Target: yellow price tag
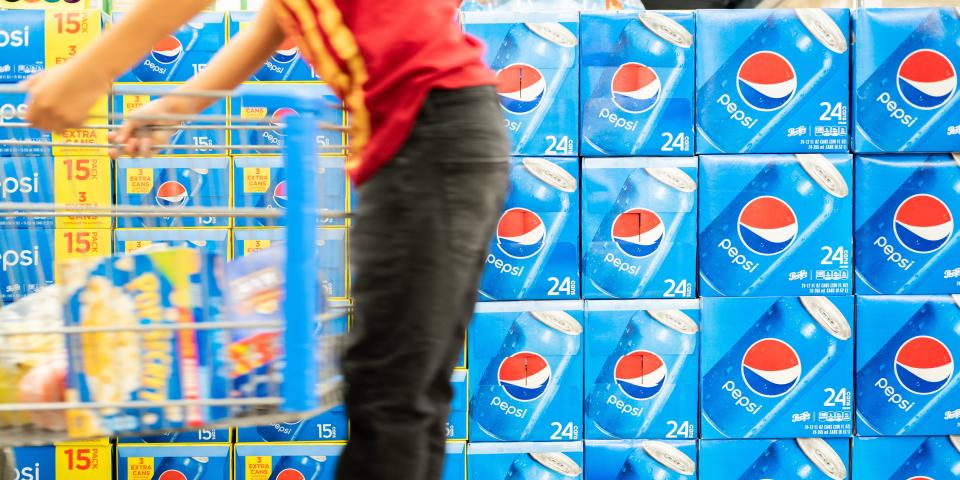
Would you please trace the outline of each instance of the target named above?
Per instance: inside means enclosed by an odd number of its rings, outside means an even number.
[[[243,251],[244,256],[269,248],[272,242],[268,240],[243,240]]]
[[[126,186],[129,194],[147,194],[153,189],[154,181],[153,169],[147,168],[131,168],[126,170]]]
[[[250,193],[265,193],[269,188],[271,181],[271,170],[268,168],[244,168],[243,171],[244,191]]]
[[[54,159],[55,187],[55,203],[72,207],[93,206],[108,206],[112,204],[111,191],[111,163],[109,158],[103,157],[79,157],[69,156]],[[56,221],[57,228],[111,228],[112,220],[108,217],[58,217]]]
[[[111,445],[102,444],[65,444],[56,446],[55,478],[60,478],[74,480],[110,480],[112,472]]]
[[[272,457],[268,456],[248,456],[246,459],[245,471],[246,469],[246,479],[251,480],[269,480],[272,472]]]
[[[57,229],[55,233],[55,260],[59,262],[71,259],[98,257],[110,255],[112,251],[111,230],[105,229],[78,230],[72,229]],[[55,282],[60,283],[60,269],[56,268]]]

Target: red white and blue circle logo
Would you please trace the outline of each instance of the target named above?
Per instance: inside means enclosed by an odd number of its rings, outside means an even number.
[[[299,55],[299,48],[296,42],[292,37],[287,37],[282,43],[272,56],[273,61],[283,64],[289,63],[297,59]]]
[[[522,259],[532,257],[541,251],[545,243],[546,229],[544,222],[535,212],[522,208],[511,208],[504,212],[498,223],[497,230],[497,239],[499,248],[507,255],[513,258]]]
[[[152,50],[152,56],[158,63],[165,64],[170,64],[178,60],[184,52],[183,47],[179,39],[172,35],[170,35],[155,44]]]
[[[501,363],[498,370],[498,380],[500,385],[509,396],[519,401],[532,401],[543,395],[551,379],[551,369],[544,357],[536,353],[524,351],[506,357]]]
[[[789,205],[779,198],[771,196],[760,196],[747,203],[741,211],[738,220],[738,232],[741,240],[746,247],[755,253],[766,256],[775,255],[781,253],[791,245],[798,233],[798,223],[795,213]]]
[[[937,197],[927,194],[918,194],[909,197],[900,204],[895,213],[894,224],[894,232],[899,242],[906,248],[914,252],[928,254],[940,249],[946,244],[953,234],[954,226],[953,216],[947,205]]]
[[[285,123],[285,118],[289,116],[297,116],[300,114],[295,110],[288,107],[281,107],[275,110],[271,116],[270,123],[275,129],[274,133],[279,136],[284,136],[284,130],[282,127]]]
[[[171,180],[162,183],[157,189],[156,194],[156,201],[159,206],[173,208],[182,207],[187,203],[189,196],[186,187],[176,180]]]
[[[283,209],[287,208],[287,185],[285,180],[280,182],[274,187],[273,194],[273,202],[276,207]]]
[[[759,51],[747,57],[740,66],[737,75],[737,88],[742,99],[754,109],[762,111],[773,111],[781,108],[789,102],[796,92],[797,86],[797,77],[791,64],[780,54],[770,51]]]
[[[756,342],[747,349],[742,360],[742,376],[748,387],[757,394],[766,397],[779,397],[789,392],[799,381],[802,371],[799,357],[795,350],[784,341],[774,338],[765,338]]]
[[[188,480],[186,476],[181,472],[177,470],[167,470],[159,475],[158,480]]]
[[[951,352],[941,341],[929,336],[917,336],[905,341],[898,350],[895,359],[895,375],[902,386],[911,392],[922,395],[932,394],[942,389],[952,377],[954,372],[954,364]]]
[[[658,394],[663,388],[667,375],[667,368],[662,358],[653,352],[642,350],[638,350],[629,353],[619,358],[616,364],[614,374],[616,383],[624,394],[636,400],[647,400]]]
[[[915,476],[907,479],[908,480],[935,480],[931,477],[923,476]]]
[[[277,476],[277,480],[306,480],[304,475],[299,471],[293,468],[288,468],[281,471]]]
[[[518,63],[507,66],[496,73],[497,91],[502,106],[506,111],[516,114],[526,114],[537,108],[545,95],[546,83],[544,76],[537,68],[527,64]]]
[[[651,68],[640,63],[630,62],[620,66],[615,73],[611,82],[611,87],[614,103],[621,109],[630,113],[641,113],[648,110],[654,106],[659,98],[661,89],[661,82],[655,71]]]
[[[650,255],[658,249],[664,239],[665,229],[662,219],[653,211],[641,208],[635,208],[619,214],[613,222],[612,231],[612,238],[620,251],[633,258],[642,258]]]
[[[906,56],[899,67],[897,75],[897,86],[902,98],[911,105],[917,108],[926,110],[940,108],[951,98],[957,88],[957,76],[955,68],[948,58],[938,51],[927,49],[919,49]]]

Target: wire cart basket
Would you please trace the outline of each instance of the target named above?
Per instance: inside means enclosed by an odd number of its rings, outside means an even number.
[[[286,220],[286,253],[242,258],[271,267],[244,278],[250,288],[241,293],[221,266],[192,249],[167,248],[57,264],[62,281],[0,308],[0,358],[15,357],[7,364],[35,364],[43,379],[55,377],[59,362],[66,393],[55,400],[25,401],[21,393],[32,372],[0,372],[0,447],[39,445],[109,436],[144,435],[208,428],[261,425],[295,420],[320,413],[340,403],[341,384],[336,365],[344,335],[325,331],[324,324],[345,317],[346,311],[329,307],[320,288],[316,267],[319,218],[346,218],[348,213],[319,210],[317,161],[321,150],[345,150],[345,145],[317,145],[319,131],[345,132],[346,126],[320,122],[323,108],[340,108],[294,90],[288,93],[299,114],[284,116],[282,125],[270,118],[255,119],[229,115],[136,115],[110,114],[95,118],[84,129],[99,131],[119,128],[111,123],[131,119],[158,123],[146,129],[183,130],[198,128],[232,131],[282,131],[282,145],[256,145],[256,150],[281,155],[286,167],[287,208],[163,207],[151,205],[74,206],[51,203],[35,204],[0,202],[0,217],[251,217]],[[0,147],[105,149],[122,147],[103,143],[77,144],[51,136],[12,135],[13,140],[0,140]],[[226,297],[250,301],[241,295],[264,295],[272,286],[279,315],[237,315],[240,309],[219,304]],[[155,145],[152,150],[225,152],[249,145]],[[0,122],[0,129],[36,132],[27,121]],[[222,99],[234,92],[172,93]],[[0,87],[0,93],[23,93],[19,86]],[[3,324],[3,315],[25,321]],[[37,357],[52,351],[61,353],[59,357]],[[146,94],[161,96],[171,92],[160,90]],[[42,316],[55,322],[30,322]],[[125,94],[120,86],[113,95]]]

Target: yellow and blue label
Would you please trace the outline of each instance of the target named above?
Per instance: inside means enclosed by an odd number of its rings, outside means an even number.
[[[67,479],[74,480],[112,480],[113,462],[112,447],[107,441],[101,442],[65,443],[47,446],[21,447],[13,449],[12,467],[14,471],[14,479],[23,480]]]
[[[14,229],[0,229],[0,301],[10,302],[34,292],[43,287],[54,283],[59,277],[58,263],[66,260],[109,255],[112,250],[111,233],[110,229]]]
[[[178,157],[174,158],[120,158],[117,164],[117,204],[164,210],[175,212],[182,207],[229,207],[229,159],[225,157]],[[163,227],[229,227],[229,218],[212,216],[185,217],[171,216],[167,217],[125,217],[118,220],[118,226],[124,228]]]
[[[0,201],[16,203],[54,203],[69,207],[112,206],[112,167],[108,157],[44,157],[6,158],[0,157]],[[60,217],[24,215],[0,218],[0,228],[107,228],[112,227],[112,219],[108,217]]]
[[[17,83],[41,71],[67,61],[100,36],[104,29],[105,15],[97,10],[72,9],[68,11],[49,9],[47,10],[27,10],[5,11],[0,18],[0,30],[6,34],[0,37],[0,83]],[[6,8],[16,8],[18,2],[9,0],[2,5]]]
[[[122,445],[117,447],[117,480],[187,479],[192,480],[230,480],[230,445],[193,445],[189,446],[161,445],[140,446]]]
[[[16,140],[22,142],[42,142],[34,145],[15,144],[0,144],[0,157],[61,156],[77,156],[82,157],[107,156],[107,149],[98,146],[107,143],[107,130],[90,128],[69,129],[59,134],[52,134],[47,131],[19,126],[26,123],[27,101],[25,93],[0,93],[0,140]],[[95,103],[90,112],[86,125],[105,124],[108,111],[108,97],[104,96]],[[62,145],[56,146],[49,146],[50,141]],[[0,72],[5,68],[0,62]],[[1,63],[4,57],[0,56]]]

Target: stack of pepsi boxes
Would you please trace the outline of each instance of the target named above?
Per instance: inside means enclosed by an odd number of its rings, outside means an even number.
[[[472,11],[460,15],[465,30],[487,44],[486,59],[497,74],[499,98],[513,142],[511,189],[492,241],[468,345],[469,388],[468,477],[474,479],[524,478],[553,479],[912,479],[960,478],[960,403],[952,351],[960,352],[960,224],[960,155],[960,95],[956,95],[960,12],[953,8],[831,10],[827,9],[588,13],[573,14]]]

